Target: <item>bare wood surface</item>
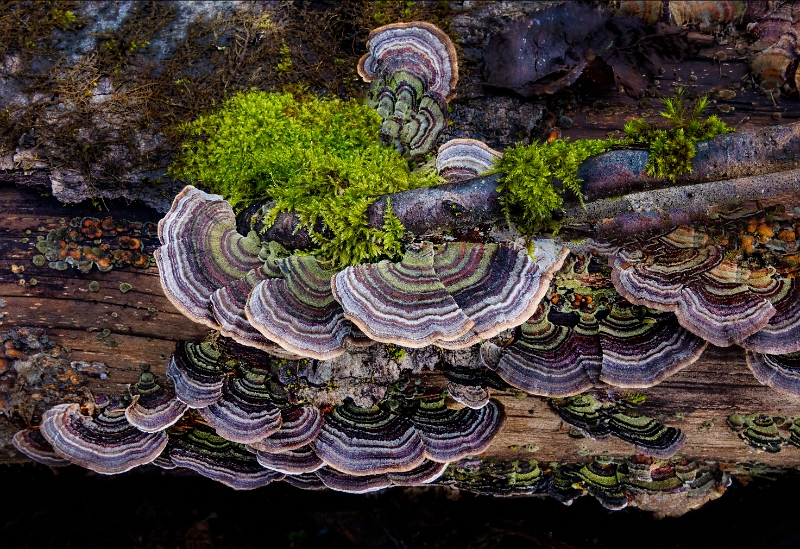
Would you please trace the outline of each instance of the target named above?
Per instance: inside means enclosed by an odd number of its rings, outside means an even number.
[[[58,271],[31,263],[36,236],[60,224],[59,212],[69,211],[52,199],[39,196],[36,192],[2,185],[0,195],[0,297],[5,303],[0,320],[0,332],[22,326],[42,327],[72,361],[103,362],[108,368],[108,379],[89,378],[87,387],[94,393],[123,393],[126,384],[137,381],[140,363],[148,363],[155,374],[163,376],[176,339],[200,340],[208,331],[179,314],[162,294],[155,267],[141,270],[128,269],[82,274],[74,270]],[[760,412],[784,416],[800,416],[800,398],[783,394],[758,383],[745,365],[743,350],[735,347],[727,349],[709,348],[698,362],[655,387],[641,391],[647,398],[640,410],[684,431],[687,439],[681,455],[733,464],[754,461],[771,466],[790,467],[800,466],[800,450],[789,446],[775,454],[755,453],[725,424],[728,414]],[[603,441],[570,438],[569,428],[550,408],[547,400],[510,390],[493,392],[505,406],[509,420],[485,455],[506,459],[536,459],[542,462],[580,462],[602,453],[621,458],[634,453],[633,446],[614,438]],[[147,210],[123,209],[112,212],[131,219],[157,215]],[[90,281],[100,282],[100,292],[88,291]],[[133,288],[124,294],[118,288],[125,281]],[[13,274],[12,265],[26,267],[22,273]],[[21,460],[20,456],[0,459],[5,462]],[[32,277],[39,281],[34,287],[30,284]]]

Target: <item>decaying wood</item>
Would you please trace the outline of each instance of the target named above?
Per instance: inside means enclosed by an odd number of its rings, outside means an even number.
[[[77,270],[57,271],[31,263],[36,236],[58,226],[67,210],[72,215],[97,213],[64,208],[53,199],[40,197],[37,193],[6,185],[0,187],[0,217],[4,220],[0,230],[0,296],[6,305],[1,309],[0,332],[21,326],[43,327],[69,361],[98,361],[107,365],[108,379],[88,378],[86,388],[95,393],[119,394],[138,377],[140,364],[148,363],[155,374],[163,376],[176,339],[200,340],[208,331],[179,314],[162,294],[155,268],[81,274]],[[647,396],[641,411],[683,430],[688,438],[681,454],[688,457],[738,464],[751,461],[772,466],[791,467],[800,465],[800,449],[787,447],[777,454],[755,453],[725,424],[728,414],[760,412],[784,416],[800,416],[800,398],[786,395],[758,383],[744,364],[744,352],[737,347],[725,349],[709,348],[698,362],[659,385],[640,392]],[[613,438],[603,441],[570,438],[569,429],[550,408],[546,400],[509,390],[492,393],[505,405],[509,420],[485,455],[508,459],[536,459],[542,462],[581,462],[601,453],[622,457],[635,453],[632,446]],[[119,208],[110,213],[132,219],[151,220],[158,215],[147,210]],[[21,456],[12,454],[6,439],[2,462],[21,461]],[[0,418],[7,431],[19,428],[19,418]],[[100,282],[101,290],[95,293],[88,290],[90,281]],[[133,288],[124,294],[118,288],[125,281]],[[111,334],[97,338],[104,328]]]

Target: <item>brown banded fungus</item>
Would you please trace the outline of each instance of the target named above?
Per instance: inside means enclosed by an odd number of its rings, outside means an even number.
[[[262,246],[255,232],[245,237],[236,232],[236,219],[230,204],[218,195],[211,195],[187,185],[175,198],[171,209],[159,223],[158,232],[162,246],[155,252],[162,287],[166,295],[179,311],[194,321],[215,329],[219,327],[209,305],[212,293],[238,279],[245,277],[249,272],[263,264],[258,254]]]
[[[177,422],[187,409],[187,405],[178,398],[173,390],[158,383],[156,376],[148,371],[143,371],[137,383],[130,388],[132,399],[130,404],[125,410],[125,416],[131,424],[142,431],[150,433],[161,431]]]
[[[223,483],[236,490],[247,490],[260,487],[284,478],[283,474],[263,467],[258,462],[255,454],[249,451],[242,445],[227,440],[219,436],[208,426],[195,422],[194,427],[189,430],[170,430],[169,458],[176,466],[190,469],[206,477]]]
[[[711,240],[709,236],[687,227],[680,227],[667,235],[655,238],[634,247],[621,249],[612,259],[612,280],[617,290],[632,303],[675,313],[681,325],[693,333],[718,346],[727,346],[741,342],[766,326],[777,310],[759,288],[764,284],[755,277],[753,287],[750,286],[751,271],[725,259],[725,249]]]
[[[129,423],[122,408],[112,402],[96,417],[82,416],[79,404],[61,404],[50,409],[44,414],[41,426],[41,433],[52,446],[57,454],[73,463],[103,474],[112,474],[124,472],[137,466],[152,462],[160,454],[167,444],[167,436],[165,432],[145,433]]]
[[[177,397],[191,408],[202,408],[213,404],[221,397],[224,383],[224,372],[220,363],[221,353],[211,344],[206,342],[197,344],[189,342],[177,342],[175,353],[171,356],[167,370],[167,375],[173,382]]]
[[[507,329],[520,325],[532,315],[548,289],[554,274],[561,268],[568,253],[567,249],[556,246],[550,251],[543,242],[535,248],[536,259],[532,259],[525,248],[511,243],[489,244],[451,243],[435,249],[433,264],[435,273],[463,313],[475,323],[466,334],[454,340],[435,342],[441,347],[453,349],[464,348],[492,337]]]
[[[364,264],[346,268],[334,276],[331,282],[334,296],[344,310],[344,315],[373,340],[386,343],[393,343],[413,348],[420,348],[439,341],[455,340],[465,334],[473,327],[474,323],[459,307],[434,270],[434,250],[432,245],[426,244],[419,248],[408,251],[400,263],[391,263],[385,260],[375,264]]]
[[[321,468],[315,473],[325,486],[333,490],[350,493],[365,493],[379,490],[394,486],[418,486],[431,483],[439,479],[446,469],[448,464],[425,460],[420,465],[409,471],[389,473],[378,475],[368,475],[358,476],[345,474],[330,467]]]
[[[69,465],[70,461],[61,457],[53,448],[51,444],[46,440],[38,429],[26,429],[17,432],[12,438],[12,444],[21,453],[39,463],[52,467],[61,467]]]
[[[290,353],[322,360],[331,359],[345,352],[345,344],[351,332],[351,326],[331,292],[331,278],[335,273],[326,269],[312,256],[292,256],[275,261],[283,277],[279,279],[270,279],[259,282],[251,292],[245,310],[248,321],[263,335]]]
[[[220,397],[216,402],[198,410],[201,416],[216,430],[217,434],[230,441],[246,444],[256,442],[276,432],[281,426],[281,411],[272,401],[268,383],[270,375],[269,369],[253,365],[247,367],[239,365],[235,375],[226,376]]]
[[[495,151],[479,140],[469,139],[452,139],[439,147],[436,159],[436,167],[438,174],[450,183],[470,179],[490,170],[496,160],[502,157],[502,153]]]
[[[433,147],[441,131],[446,127],[448,116],[447,102],[454,96],[453,92],[458,78],[457,56],[454,45],[447,35],[434,25],[424,22],[388,24],[369,33],[368,52],[360,59],[357,69],[360,76],[372,84],[367,100],[384,120],[380,133],[383,141],[394,146],[402,153],[409,157],[427,154]]]

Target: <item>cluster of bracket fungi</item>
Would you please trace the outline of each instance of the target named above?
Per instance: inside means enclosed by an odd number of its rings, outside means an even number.
[[[75,463],[104,474],[118,473],[148,462],[163,468],[187,468],[241,490],[283,480],[299,487],[362,492],[393,486],[444,482],[481,491],[487,482],[509,493],[547,491],[568,502],[582,492],[594,493],[611,508],[622,508],[628,490],[647,482],[654,491],[690,491],[725,485],[725,474],[673,457],[685,439],[680,431],[637,413],[634,407],[586,393],[596,388],[649,388],[697,360],[708,344],[745,347],[750,368],[761,382],[800,396],[800,302],[795,278],[800,225],[786,209],[731,214],[696,228],[681,226],[654,235],[592,241],[580,254],[551,239],[533,239],[533,251],[517,242],[410,244],[402,261],[358,265],[337,271],[309,255],[293,255],[277,241],[265,241],[254,231],[241,235],[231,206],[223,198],[187,185],[157,227],[161,246],[155,253],[163,291],[181,313],[216,332],[204,343],[180,342],[163,381],[146,370],[124,398],[102,398],[88,406],[64,403],[46,412],[40,429],[23,430],[13,440],[18,449],[33,459],[55,466]],[[386,26],[373,32],[358,71],[373,84],[370,99],[383,117],[382,138],[411,158],[430,150],[443,127],[458,72],[453,45],[444,33],[426,22]],[[585,437],[617,436],[650,457],[633,459],[623,472],[618,464],[598,462],[560,473],[529,465],[477,465],[471,459],[487,449],[505,421],[504,408],[488,391],[505,383],[530,394],[550,397],[552,409]],[[500,153],[477,141],[458,138],[439,147],[437,170],[449,183],[470,179],[489,169]],[[451,358],[445,388],[427,385],[402,374],[441,366]],[[334,399],[320,385],[341,382],[335,372],[362,372],[364,392],[342,383]],[[312,387],[312,374],[324,379]]]

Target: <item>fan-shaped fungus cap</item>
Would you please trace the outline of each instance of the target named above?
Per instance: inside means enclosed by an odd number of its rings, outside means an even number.
[[[209,427],[197,423],[194,429],[186,433],[171,435],[169,457],[177,466],[188,468],[208,478],[219,481],[236,490],[247,490],[260,487],[284,478],[283,474],[263,467],[257,461],[255,454],[251,453],[242,445],[231,442],[219,436]]]
[[[52,467],[61,467],[69,465],[71,462],[57,454],[50,443],[44,438],[38,429],[26,429],[17,432],[12,438],[12,444],[21,453],[39,463]]]
[[[746,354],[747,364],[758,381],[763,384],[794,395],[800,396],[800,352],[781,355],[772,355],[759,353],[748,350]]]
[[[434,270],[434,251],[432,246],[425,244],[418,250],[408,251],[400,263],[381,262],[376,264],[366,264],[346,268],[332,278],[333,295],[344,309],[344,315],[360,328],[368,337],[379,342],[392,343],[414,348],[424,347],[439,340],[450,341],[463,335],[475,324],[461,310]]]
[[[800,351],[800,285],[795,278],[782,278],[775,281],[775,289],[767,294],[758,293],[767,297],[776,309],[776,313],[762,329],[742,341],[742,346],[757,353],[781,355]]]
[[[425,445],[411,421],[398,415],[388,412],[377,406],[370,408],[361,408],[348,400],[326,415],[323,427],[312,446],[319,457],[333,468],[351,475],[369,475],[409,471],[422,463],[425,457]]]
[[[492,149],[479,140],[458,138],[448,141],[439,147],[436,159],[436,167],[438,174],[450,183],[473,178],[491,169],[495,161],[502,157],[502,153]]]
[[[449,37],[435,25],[425,22],[387,24],[370,32],[367,45],[368,51],[359,61],[357,68],[359,74],[365,81],[369,82],[394,71],[410,72],[417,75],[424,80],[429,91],[439,93],[448,100],[452,99],[458,78],[458,66],[455,48]]]
[[[554,324],[548,319],[549,303],[543,302],[533,316],[521,326],[521,336],[502,355],[496,369],[501,378],[512,385],[534,394],[549,396],[571,396],[589,389],[595,385],[593,377],[601,369],[602,355],[596,333],[579,324],[576,328]]]
[[[448,462],[458,460],[468,455],[478,454],[486,450],[505,421],[504,407],[495,400],[490,400],[488,404],[480,409],[463,408],[459,410],[449,409],[445,404],[445,397],[441,396],[421,399],[414,403],[415,409],[410,417],[424,444],[426,457],[437,462]]]
[[[331,279],[333,271],[325,270],[316,259],[310,256],[293,256],[277,261],[284,278],[261,281],[252,291],[245,310],[248,321],[268,339],[272,340],[291,353],[320,360],[327,360],[345,353],[345,340],[350,333],[350,326],[331,291]]]
[[[213,292],[242,277],[263,263],[258,256],[262,244],[253,231],[247,238],[236,232],[236,219],[229,203],[218,195],[210,195],[191,186],[187,186],[176,196],[171,209],[159,223],[159,237],[162,245],[155,253],[162,287],[166,295],[179,311],[194,321],[216,329],[217,323],[210,309],[210,298]]]
[[[62,404],[52,408],[44,414],[41,429],[42,436],[53,446],[56,453],[73,463],[103,474],[112,474],[124,472],[142,464],[150,463],[158,456],[167,444],[167,437],[164,432],[152,433],[145,433],[131,425],[126,418],[123,409],[111,409],[111,404],[97,417],[93,418],[82,415],[78,404]]]
[[[448,382],[446,389],[447,394],[455,400],[468,407],[474,409],[478,409],[482,408],[488,404],[490,397],[486,382],[485,373],[481,369],[467,368],[455,368],[445,372]],[[486,343],[485,346],[493,344]]]
[[[314,472],[326,465],[317,455],[311,446],[306,445],[299,448],[280,453],[272,453],[257,451],[256,456],[258,461],[263,467],[289,475],[293,475]]]
[[[564,399],[554,399],[551,404],[563,421],[579,429],[585,436],[594,439],[604,439],[610,434],[634,445],[637,452],[656,457],[665,458],[674,455],[684,443],[685,436],[680,429],[666,426],[652,418],[644,416],[633,410],[626,403],[616,404],[603,404],[590,395],[584,394]]]
[[[251,292],[260,282],[273,278],[267,269],[262,267],[252,270],[243,278],[232,282],[226,286],[215,291],[211,296],[210,300],[213,314],[219,326],[219,331],[223,336],[228,337],[241,344],[256,348],[275,355],[291,359],[299,356],[288,352],[272,341],[266,338],[248,322],[245,312],[246,305]]]
[[[674,314],[653,311],[623,301],[613,305],[609,315],[600,323],[599,334],[603,356],[600,380],[617,387],[642,388],[655,385],[698,359],[707,345],[704,340],[680,326]]]
[[[323,467],[315,473],[327,487],[337,491],[352,493],[365,493],[375,491],[394,486],[418,486],[430,483],[438,479],[444,472],[448,464],[425,460],[418,466],[410,471],[397,473],[387,473],[379,475],[371,475],[357,476],[345,474],[330,467]]]
[[[787,444],[787,440],[779,432],[778,425],[772,416],[765,414],[747,414],[745,415],[736,413],[727,418],[727,423],[733,430],[738,432],[739,437],[754,449],[771,453],[776,453],[780,451],[783,446]]]
[[[535,312],[554,275],[561,267],[569,251],[559,247],[559,254],[543,253],[534,260],[525,248],[512,243],[496,244],[471,244],[462,242],[448,244],[437,249],[434,258],[434,269],[437,276],[460,308],[474,323],[470,331],[455,340],[435,343],[442,347],[452,349],[465,348],[523,323]]]
[[[740,342],[766,326],[776,311],[770,301],[749,286],[750,271],[724,259],[725,250],[721,246],[711,243],[708,236],[686,227],[680,227],[671,233],[645,243],[638,249],[624,249],[619,251],[613,260],[612,280],[617,290],[632,303],[675,313],[681,325],[693,333],[718,346],[726,346]],[[757,279],[756,284],[763,287],[763,281]]]
[[[680,323],[689,330],[715,345],[724,347],[740,342],[765,327],[776,312],[770,301],[752,291],[746,282],[750,272],[728,261],[724,261],[700,276],[698,281],[685,286],[675,312]]]
[[[164,387],[158,383],[156,377],[148,371],[144,371],[135,385],[131,387],[132,401],[124,412],[130,424],[142,431],[151,433],[161,431],[177,422],[186,410],[188,405],[178,399],[173,390]]]
[[[324,418],[318,407],[296,405],[281,409],[282,423],[280,429],[269,436],[251,444],[253,448],[266,453],[280,453],[299,448],[308,444],[316,438],[322,428]]]
[[[320,491],[327,488],[315,472],[313,473],[308,473],[293,475],[288,475],[284,478],[284,482],[299,489]]]
[[[281,411],[272,401],[267,383],[270,373],[268,369],[250,365],[249,367],[241,366],[237,369],[236,375],[226,377],[220,399],[207,407],[199,409],[200,414],[216,430],[217,434],[230,441],[246,444],[258,441],[276,432],[281,426]]]
[[[177,397],[191,408],[201,408],[211,405],[221,397],[224,382],[222,369],[219,363],[220,353],[211,344],[205,343],[177,342],[175,353],[172,355],[166,372],[174,384]]]
[[[660,458],[668,458],[676,454],[685,441],[685,436],[679,428],[667,427],[655,419],[641,415],[634,411],[619,410],[613,412],[610,416],[608,423],[611,434],[626,442],[633,444],[637,452]]]

